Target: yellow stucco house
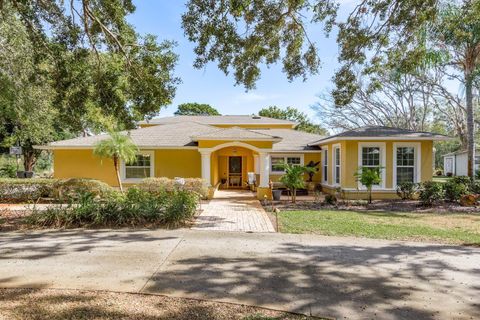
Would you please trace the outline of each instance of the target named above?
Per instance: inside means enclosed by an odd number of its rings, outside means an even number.
[[[136,163],[121,165],[121,178],[125,184],[134,184],[146,177],[202,177],[213,188],[244,188],[248,180],[255,178],[258,198],[262,199],[269,191],[269,182],[278,180],[283,173],[282,163],[305,165],[311,162],[320,162],[320,169],[313,177],[313,181],[321,184],[324,192],[332,193],[341,188],[346,198],[365,198],[365,188],[356,182],[354,174],[359,167],[382,167],[382,183],[374,188],[374,198],[396,198],[395,186],[402,181],[420,182],[432,179],[433,141],[450,139],[441,135],[384,127],[366,127],[327,137],[294,130],[296,124],[290,121],[256,116],[239,115],[235,116],[179,116],[160,118],[142,122],[139,129],[132,130],[129,135],[140,150]],[[54,178],[77,177],[99,179],[116,187],[116,179],[111,160],[99,158],[93,155],[94,144],[109,135],[98,135],[54,142],[38,148],[53,150],[54,159]]]

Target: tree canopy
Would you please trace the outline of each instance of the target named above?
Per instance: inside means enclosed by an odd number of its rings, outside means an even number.
[[[177,111],[173,114],[178,115],[220,115],[220,113],[215,108],[208,104],[192,103],[185,103],[178,105]]]
[[[115,0],[99,1],[40,1],[0,0],[0,81],[2,85],[0,92],[0,122],[3,126],[0,130],[1,143],[4,148],[20,142],[24,151],[25,167],[31,169],[38,154],[32,147],[36,144],[43,144],[61,138],[65,134],[77,135],[116,129],[135,128],[136,121],[155,116],[162,108],[171,103],[180,80],[173,74],[178,57],[173,51],[175,43],[171,41],[158,41],[153,35],[138,35],[125,18],[136,9],[130,1]]]
[[[269,106],[269,107],[261,109],[258,114],[261,116],[273,118],[293,121],[297,123],[296,130],[312,133],[323,135],[327,135],[328,131],[318,124],[314,124],[308,117],[306,114],[293,107],[289,107],[282,109],[276,106]]]

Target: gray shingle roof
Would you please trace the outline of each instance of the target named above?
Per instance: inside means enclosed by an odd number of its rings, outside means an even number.
[[[258,125],[277,124],[285,124],[294,126],[296,123],[291,121],[271,118],[258,116],[246,115],[231,115],[209,116],[197,116],[179,115],[181,116],[176,116],[157,118],[152,119],[147,121],[142,121],[138,123],[143,124],[163,124],[184,122],[186,121],[197,122],[205,124],[216,125],[220,125],[224,124],[229,125],[244,125],[246,124],[251,125],[260,124]]]
[[[338,140],[356,138],[400,138],[404,140],[411,139],[419,139],[442,140],[448,140],[452,138],[444,135],[427,132],[414,131],[406,129],[382,126],[366,126],[359,128],[355,129],[346,131],[332,136],[326,137],[317,141],[311,144],[317,144],[332,140]]]
[[[130,131],[130,135],[134,143],[139,147],[172,147],[195,146],[196,144],[192,141],[191,136],[201,134],[205,134],[218,131],[218,128],[194,122],[184,122],[179,123],[136,129]],[[100,135],[86,137],[82,137],[54,142],[51,143],[47,146],[56,147],[92,147],[98,141],[108,138],[108,134],[102,134]]]
[[[323,136],[290,129],[261,129],[257,130],[251,130],[259,133],[263,133],[282,138],[282,140],[278,142],[273,144],[273,151],[277,152],[286,151],[318,150],[320,149],[316,146],[310,146],[309,144],[314,141],[324,138]]]
[[[200,134],[193,137],[194,140],[209,139],[227,140],[232,139],[240,139],[249,140],[247,139],[256,140],[279,140],[279,137],[273,136],[269,134],[271,132],[268,130],[264,130],[264,132],[260,132],[246,129],[237,127],[230,127],[232,128],[227,128],[204,134]]]

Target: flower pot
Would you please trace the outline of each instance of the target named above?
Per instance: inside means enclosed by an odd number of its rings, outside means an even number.
[[[282,190],[272,190],[273,196],[273,200],[278,201],[280,200],[282,192]]]
[[[34,176],[34,172],[32,171],[25,171],[25,178],[32,178]]]
[[[17,171],[16,175],[18,176],[16,177],[22,179],[25,178],[25,171]]]

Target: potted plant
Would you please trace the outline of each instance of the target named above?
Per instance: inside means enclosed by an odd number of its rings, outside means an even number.
[[[316,184],[317,183],[313,182],[313,177],[319,170],[318,165],[319,167],[320,161],[317,162],[311,161],[305,166],[308,168],[312,168],[307,172],[309,177],[309,178],[307,181],[306,186],[308,191],[311,192],[315,191]]]

